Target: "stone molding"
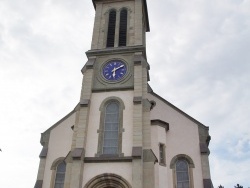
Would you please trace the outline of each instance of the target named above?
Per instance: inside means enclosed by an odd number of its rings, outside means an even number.
[[[87,69],[93,69],[96,59],[97,58],[93,57],[91,59],[90,57],[84,66],[81,70],[82,74],[84,74],[85,73]]]
[[[142,97],[140,96],[135,97],[133,99],[133,103],[136,104],[141,104],[142,102]]]
[[[115,88],[117,87],[106,89],[108,88],[103,88],[103,89],[101,88],[99,89],[100,88],[96,89],[96,88],[92,90],[92,93],[108,92],[117,91],[129,91],[130,89],[130,91],[134,90],[134,87],[132,86],[125,86],[127,87],[117,88],[119,87]]]
[[[98,175],[94,177],[90,180],[88,182],[84,187],[85,188],[92,188],[107,187],[124,188],[132,188],[128,181],[127,181],[122,177],[118,175],[110,173],[103,173],[105,174]]]
[[[42,188],[43,182],[43,180],[37,180],[35,184],[34,188]]]
[[[152,162],[157,163],[158,161],[157,157],[156,156],[152,150],[153,149],[144,149],[143,152],[143,162]]]
[[[152,120],[151,121],[151,125],[153,126],[157,125],[164,128],[166,132],[169,130],[169,123],[166,122],[158,119],[154,119]]]
[[[80,102],[80,106],[83,107],[88,107],[90,104],[90,100],[88,99],[82,99]]]
[[[55,159],[53,163],[52,164],[50,169],[52,170],[56,170],[56,168],[58,165],[60,163],[65,160],[65,157],[60,157],[56,159]]]
[[[143,111],[146,112],[150,112],[151,108],[152,105],[148,99],[144,99],[142,100],[143,106]]]
[[[203,179],[204,188],[213,188],[213,185],[211,179]]]
[[[85,163],[100,163],[115,162],[132,162],[132,157],[123,157],[113,156],[107,157],[109,156],[104,157],[100,156],[102,157],[85,157],[84,160]]]
[[[86,52],[87,57],[97,56],[97,55],[99,56],[106,55],[123,54],[128,53],[143,52],[141,53],[145,54],[146,50],[145,46],[140,45],[138,46],[130,46],[118,47],[114,47],[102,49],[90,50]]]
[[[47,147],[43,147],[39,156],[41,158],[46,158],[47,157],[48,149]]]
[[[210,151],[206,143],[200,143],[200,150],[201,154],[208,154],[209,156],[210,152]]]
[[[140,54],[135,54],[134,57],[134,65],[141,65],[142,63],[142,55]]]
[[[141,158],[142,156],[142,147],[133,147],[132,150],[132,157],[135,158]]]
[[[180,155],[175,155],[177,156],[173,157],[170,163],[170,169],[174,169],[175,168],[175,164],[177,160],[184,159],[188,162],[190,168],[195,168],[195,166],[193,160],[188,155],[182,154],[178,154]]]
[[[75,148],[71,153],[72,159],[75,160],[80,160],[84,158],[84,153],[85,155],[84,148]]]

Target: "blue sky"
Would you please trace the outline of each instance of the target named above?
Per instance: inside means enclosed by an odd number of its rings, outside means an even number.
[[[210,134],[212,138],[210,145],[210,162],[212,179],[215,187],[221,184],[228,188],[233,187],[238,183],[246,187],[250,187],[250,122],[249,114],[250,110],[250,55],[249,51],[250,43],[250,0],[160,0],[154,1],[148,0],[148,8],[151,32],[147,34],[147,55],[150,66],[150,84],[155,92],[202,123],[210,127]],[[90,49],[92,31],[95,12],[91,0],[0,0],[0,119],[0,147],[3,151],[0,155],[0,187],[15,188],[17,183],[13,183],[13,175],[20,188],[33,187],[36,179],[39,161],[38,156],[41,150],[40,139],[40,134],[72,110],[79,101],[82,75],[80,71],[86,61],[85,52]]]

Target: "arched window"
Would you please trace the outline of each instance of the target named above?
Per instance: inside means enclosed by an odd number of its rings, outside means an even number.
[[[122,149],[122,134],[124,130],[123,127],[123,111],[125,107],[123,102],[120,98],[116,97],[109,97],[103,101],[99,109],[101,113],[100,118],[100,126],[98,131],[99,135],[98,142],[98,150],[96,156],[103,157],[113,155],[111,156],[121,157],[123,156]]]
[[[170,163],[170,168],[172,169],[173,175],[173,183],[175,188],[194,188],[193,175],[193,168],[195,168],[195,166],[193,161],[188,155],[182,154],[181,154],[174,156]]]
[[[116,19],[116,12],[115,10],[111,10],[109,13],[108,31],[107,34],[107,41],[106,46],[109,47],[114,47],[115,35]]]
[[[103,148],[103,154],[118,154],[118,143],[119,125],[119,103],[118,103],[115,101],[111,101],[106,105],[104,123],[104,129]]]
[[[59,163],[56,169],[56,174],[54,188],[63,188],[64,186],[65,173],[66,169],[66,165],[64,161],[60,162],[62,163]]]
[[[187,161],[183,159],[176,161],[176,178],[177,188],[190,188],[190,182],[189,169]]]
[[[127,40],[127,9],[122,9],[120,13],[120,20],[119,35],[119,46],[126,46]]]

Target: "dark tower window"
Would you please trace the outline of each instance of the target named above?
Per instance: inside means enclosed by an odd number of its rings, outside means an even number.
[[[126,46],[127,34],[127,11],[128,10],[124,9],[120,12],[120,21],[119,36],[119,46]]]
[[[108,32],[107,37],[107,45],[105,46],[110,47],[114,47],[115,33],[116,16],[116,12],[115,10],[111,10],[109,14]]]

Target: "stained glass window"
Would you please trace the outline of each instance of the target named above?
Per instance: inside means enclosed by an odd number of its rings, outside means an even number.
[[[108,103],[105,110],[104,129],[103,148],[103,154],[117,154],[118,152],[118,143],[119,137],[118,139],[119,125],[119,105],[117,102],[113,101],[109,103]]]
[[[66,166],[65,162],[62,162],[58,164],[56,171],[55,185],[54,188],[63,188],[64,186],[64,182],[65,176]]]
[[[188,164],[186,160],[178,160],[176,163],[176,172],[177,184],[177,188],[190,188],[189,172],[189,168]]]

